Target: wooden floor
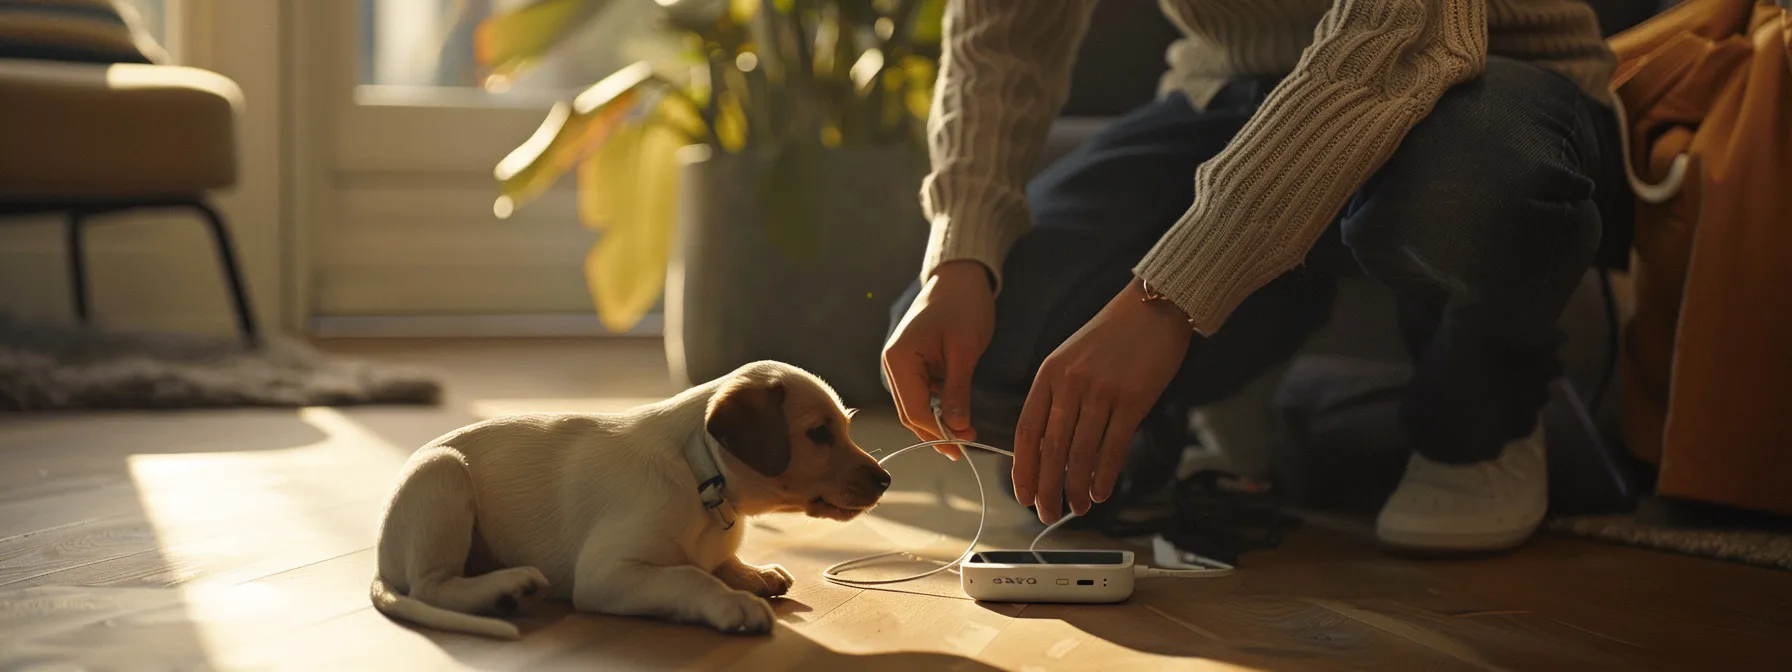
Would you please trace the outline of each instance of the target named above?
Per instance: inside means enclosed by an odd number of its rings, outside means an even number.
[[[976,491],[963,466],[918,453],[892,464],[897,487],[875,514],[848,525],[782,516],[752,521],[745,560],[782,563],[800,578],[771,637],[724,636],[698,627],[572,613],[552,606],[524,619],[525,639],[507,643],[413,630],[371,611],[366,595],[377,506],[400,462],[422,442],[476,418],[526,409],[591,410],[624,407],[672,392],[656,342],[647,341],[361,343],[328,346],[335,350],[440,367],[451,393],[442,408],[0,416],[0,669],[752,669],[1293,669],[1792,670],[1792,574],[1545,536],[1514,556],[1478,561],[1421,561],[1386,557],[1367,542],[1360,521],[1312,520],[1280,549],[1249,555],[1235,576],[1204,580],[1147,580],[1129,602],[1116,606],[983,605],[962,598],[951,575],[887,592],[831,586],[817,577],[822,566],[868,553],[916,545],[948,558],[976,527]],[[855,438],[868,448],[893,449],[911,441],[884,413],[869,413],[855,423]],[[998,502],[995,545],[1023,543],[1038,529],[1016,505]],[[1101,542],[1066,535],[1056,545]]]

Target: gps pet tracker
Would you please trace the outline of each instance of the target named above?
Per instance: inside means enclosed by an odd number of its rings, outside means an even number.
[[[966,595],[975,600],[993,602],[1112,603],[1126,600],[1133,592],[1135,579],[1134,554],[1129,551],[1108,550],[1090,551],[1068,550],[1002,550],[973,552],[960,566],[961,586]]]

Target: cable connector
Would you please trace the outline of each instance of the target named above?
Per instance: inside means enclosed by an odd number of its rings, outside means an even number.
[[[1158,568],[1141,565],[1134,565],[1134,574],[1136,578],[1212,578],[1230,575],[1234,570],[1230,567],[1207,569],[1193,569],[1183,570]]]
[[[1135,565],[1135,576],[1141,578],[1209,578],[1229,575],[1234,569],[1233,565],[1179,549],[1162,535],[1156,535],[1152,538],[1153,554],[1153,561],[1162,567],[1151,567],[1143,565]]]

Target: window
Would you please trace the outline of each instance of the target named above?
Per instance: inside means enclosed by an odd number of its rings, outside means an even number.
[[[655,32],[651,23],[658,12],[653,0],[627,0],[609,3],[598,20],[563,42],[557,50],[528,74],[498,91],[484,89],[485,74],[474,55],[474,34],[480,22],[494,13],[525,5],[533,0],[356,0],[358,25],[357,100],[372,104],[450,104],[476,98],[482,103],[540,107],[586,87],[635,60],[673,56],[677,44]]]
[[[480,83],[473,59],[472,34],[478,20],[491,13],[490,1],[466,0],[360,0],[358,9],[361,29],[358,80],[362,85],[475,87]]]
[[[155,41],[166,49],[172,49],[170,42],[170,0],[130,0],[130,4],[134,6],[142,20],[141,24],[144,29],[148,31]]]

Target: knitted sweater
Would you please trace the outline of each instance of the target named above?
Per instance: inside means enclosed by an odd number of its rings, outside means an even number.
[[[1199,333],[1212,334],[1247,295],[1298,264],[1354,191],[1384,162],[1449,87],[1477,76],[1490,53],[1522,60],[1562,73],[1600,100],[1609,100],[1608,81],[1615,61],[1600,34],[1593,10],[1575,0],[1158,0],[1184,36],[1170,48],[1161,93],[1180,92],[1199,109],[1234,76],[1287,74],[1228,147],[1195,172],[1195,201],[1133,271],[1188,314]],[[948,260],[975,260],[991,269],[999,285],[1004,255],[1031,223],[1023,185],[1033,173],[1042,141],[1068,94],[1070,66],[1097,0],[951,0],[945,15],[945,48],[928,131],[933,170],[922,185],[922,201],[932,228],[921,277]]]

